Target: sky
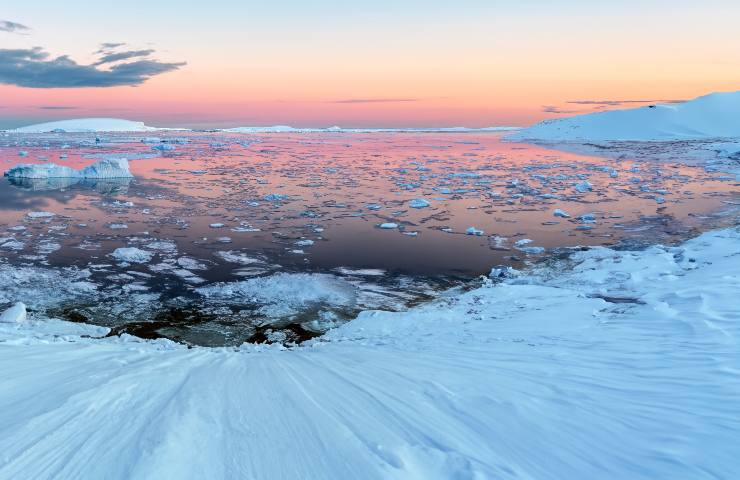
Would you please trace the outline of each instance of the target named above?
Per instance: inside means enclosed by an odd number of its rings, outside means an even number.
[[[175,0],[108,2],[78,0],[7,2],[0,11],[0,129],[55,119],[98,116],[145,121],[149,125],[211,128],[284,124],[300,127],[412,127],[526,125],[545,119],[603,109],[632,107],[648,102],[684,100],[715,91],[740,91],[740,2],[734,0],[676,1],[490,0],[344,0],[204,1]]]

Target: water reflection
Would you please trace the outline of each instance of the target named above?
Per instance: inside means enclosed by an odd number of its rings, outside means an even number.
[[[127,194],[132,178],[96,179],[66,178],[28,178],[6,177],[11,185],[20,188],[37,192],[44,191],[52,191],[69,189],[70,187],[91,190],[103,195]]]

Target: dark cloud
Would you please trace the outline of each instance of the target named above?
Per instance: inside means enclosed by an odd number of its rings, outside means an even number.
[[[97,66],[105,64],[117,62],[134,58],[147,57],[155,52],[153,49],[146,49],[142,50],[133,50],[129,51],[113,52],[107,53],[100,58],[101,59],[93,64]]]
[[[30,27],[19,23],[5,20],[0,20],[0,31],[4,32],[15,33],[25,33],[29,31]]]
[[[38,46],[30,49],[0,49],[0,83],[32,88],[69,88],[92,87],[136,86],[157,75],[176,70],[185,65],[184,62],[168,63],[150,59],[143,59],[125,63],[118,63],[107,69],[98,68],[98,65],[80,65],[66,55],[53,58]]]
[[[411,102],[416,102],[420,99],[410,98],[382,98],[380,99],[349,99],[335,100],[328,103],[347,104],[372,103],[388,103]]]

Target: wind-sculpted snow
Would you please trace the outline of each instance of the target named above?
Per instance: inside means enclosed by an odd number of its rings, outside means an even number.
[[[729,137],[735,138],[740,137],[740,122],[736,121],[740,113],[740,91],[734,92],[709,94],[681,104],[653,105],[637,108],[594,113],[545,121],[514,133],[507,138],[512,140],[553,141],[633,141],[707,139]]]
[[[740,229],[709,232],[676,247],[655,246],[643,251],[618,251],[602,248],[579,251],[530,273],[499,270],[477,290],[441,296],[436,302],[399,313],[366,311],[353,321],[299,347],[247,345],[237,348],[190,348],[167,341],[146,341],[127,336],[98,339],[107,329],[42,318],[32,310],[25,321],[0,325],[0,478],[70,479],[75,478],[293,478],[336,479],[562,478],[697,479],[734,478],[737,473],[738,403],[740,399],[740,315],[736,304],[740,291]],[[33,291],[4,292],[6,306],[35,298]]]
[[[88,179],[107,179],[130,178],[134,177],[129,170],[128,160],[124,158],[111,158],[101,160],[91,165],[80,170],[76,170],[70,167],[50,163],[42,164],[20,164],[13,167],[5,172],[5,176],[15,179],[52,179],[56,178],[77,179],[81,180]]]

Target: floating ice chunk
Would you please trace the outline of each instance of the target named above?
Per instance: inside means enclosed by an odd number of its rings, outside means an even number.
[[[574,187],[578,192],[583,193],[594,190],[593,189],[593,187],[591,183],[587,181],[577,183]]]
[[[221,223],[212,223],[208,226],[211,228],[212,228],[216,229],[225,227],[225,224]]]
[[[25,321],[27,317],[26,305],[21,302],[17,302],[16,304],[3,312],[0,316],[0,323],[21,323]]]
[[[295,242],[295,245],[301,247],[311,246],[314,245],[315,242],[313,240],[307,239],[303,239],[305,240],[299,240]]]
[[[160,137],[146,137],[141,139],[141,143],[149,144],[153,144],[160,143],[162,141]]]
[[[356,305],[358,294],[358,288],[342,278],[326,274],[290,273],[278,273],[270,276],[255,278],[237,282],[220,283],[198,288],[197,292],[205,298],[236,301],[240,303],[248,302],[260,305],[258,312],[269,318],[274,318],[295,315],[307,309],[323,304],[335,307],[350,307]]]
[[[654,199],[656,203],[661,204],[665,203],[665,198],[661,196],[655,196]]]
[[[107,158],[99,161],[81,170],[80,175],[82,178],[89,179],[124,178],[129,178],[133,177],[129,170],[129,164],[127,159],[123,158]]]
[[[595,214],[591,213],[587,213],[589,214],[584,214],[579,216],[578,219],[579,220],[585,223],[592,223],[596,222],[596,218]]]
[[[112,118],[78,118],[31,125],[15,129],[14,131],[20,133],[47,133],[51,132],[62,133],[68,132],[75,133],[104,132],[123,132],[146,131],[155,130],[155,128],[146,126],[143,122]]]
[[[153,258],[153,254],[147,251],[139,249],[135,247],[119,247],[110,255],[114,258],[122,262],[135,263],[147,263]]]
[[[480,236],[484,234],[484,232],[483,230],[475,229],[477,228],[471,226],[466,230],[466,234],[469,235]]]
[[[261,259],[254,258],[242,253],[234,251],[218,251],[213,254],[218,257],[227,262],[232,263],[243,265],[248,265],[256,263],[262,263]]]
[[[41,211],[38,211],[34,212],[30,212],[26,214],[26,216],[32,219],[49,218],[53,217],[57,214],[51,212]]]
[[[560,209],[555,209],[553,213],[553,214],[555,217],[566,218],[570,218],[570,215],[564,211]]]
[[[106,225],[111,229],[128,229],[128,228],[127,224],[119,223],[113,223]]]
[[[379,225],[377,226],[381,229],[394,229],[398,228],[398,224],[391,222],[387,222]]]
[[[277,202],[289,200],[290,196],[286,194],[282,194],[270,193],[272,194],[268,194],[263,197],[265,201],[273,202]]]
[[[152,147],[152,150],[163,151],[172,151],[176,150],[176,149],[175,145],[167,144],[160,144]]]
[[[425,208],[430,206],[430,202],[424,199],[414,199],[409,202],[409,206],[412,208],[420,209],[421,208]]]
[[[129,170],[128,160],[121,158],[116,159],[104,159],[80,170],[77,170],[70,167],[50,163],[42,164],[20,164],[13,167],[5,172],[5,176],[11,178],[46,179],[55,178],[90,179],[123,178],[131,178],[132,175]]]
[[[525,253],[530,254],[540,254],[545,252],[545,248],[541,247],[533,246],[526,246],[532,243],[532,239],[522,239],[514,243],[514,248]]]
[[[226,236],[216,237],[216,241],[220,243],[231,243],[232,241],[231,237]]]
[[[177,264],[181,267],[188,270],[206,270],[209,268],[204,264],[195,259],[188,257],[181,257],[177,259]]]
[[[27,157],[29,153],[26,151],[20,151],[19,150],[18,155],[22,157]]]

